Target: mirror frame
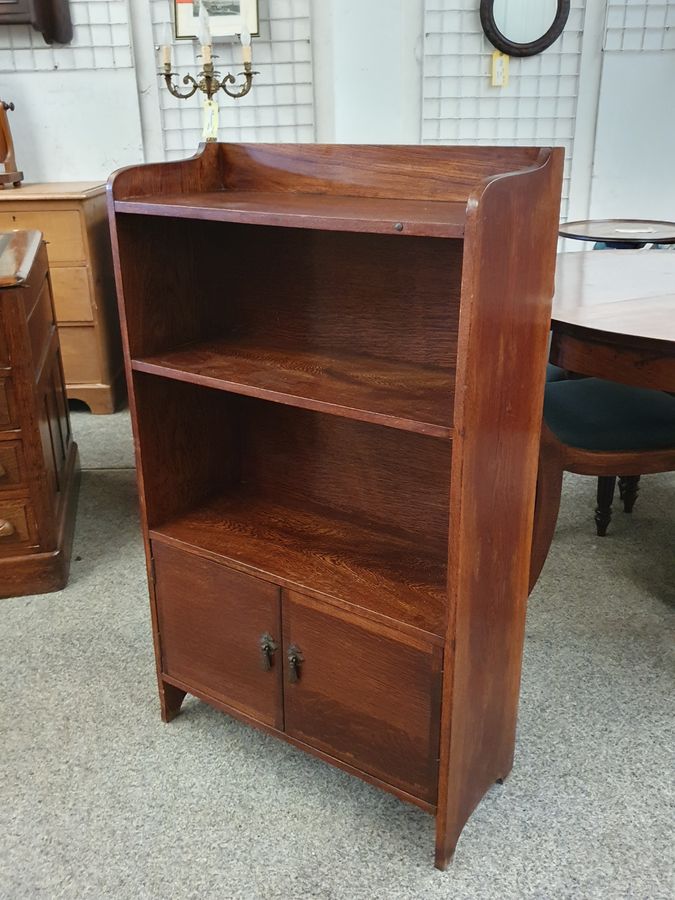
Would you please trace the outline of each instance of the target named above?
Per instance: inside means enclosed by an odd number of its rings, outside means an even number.
[[[495,0],[481,0],[480,9],[480,17],[484,33],[493,46],[505,54],[515,57],[526,57],[540,53],[552,45],[561,35],[567,23],[570,10],[570,0],[557,0],[557,11],[553,22],[548,30],[539,38],[531,42],[521,43],[510,41],[497,27],[494,16],[494,6]]]

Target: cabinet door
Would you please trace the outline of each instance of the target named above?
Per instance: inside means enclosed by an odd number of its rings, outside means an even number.
[[[285,729],[288,734],[334,757],[430,803],[436,803],[439,737],[440,687],[442,656],[441,648],[366,621],[289,591],[284,593],[283,608],[285,682],[284,687]],[[294,667],[289,660],[294,656],[298,661]]]
[[[155,563],[156,597],[163,673],[264,723],[279,728],[283,727],[281,699],[280,590],[275,586],[210,561],[153,541],[152,550]],[[261,642],[268,643],[266,636],[278,646],[276,653],[271,646],[265,654]]]

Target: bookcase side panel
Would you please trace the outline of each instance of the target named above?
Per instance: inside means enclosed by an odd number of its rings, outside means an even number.
[[[530,171],[493,180],[477,200],[466,237],[455,412],[457,438],[454,444],[450,513],[449,617],[444,688],[436,863],[442,869],[448,861],[464,824],[489,786],[510,772],[513,758],[528,585],[534,503],[551,303],[553,294],[563,155],[561,150],[543,150],[541,164]]]

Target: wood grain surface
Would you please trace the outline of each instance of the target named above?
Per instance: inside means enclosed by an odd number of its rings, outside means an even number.
[[[108,192],[146,539],[159,686],[164,719],[175,716],[186,691],[437,814],[436,865],[445,868],[469,813],[494,780],[506,775],[512,763],[531,545],[531,532],[562,170],[562,152],[544,148],[213,145],[186,161],[131,167],[112,177]],[[282,588],[285,730],[275,728],[199,681],[198,641],[187,648],[183,679],[162,672],[162,616],[152,582],[151,543]],[[220,575],[190,577],[191,561],[175,576],[207,597]],[[239,638],[217,623],[213,654]]]
[[[407,640],[395,631],[365,626],[362,620],[339,611],[334,611],[297,593],[286,591],[283,599],[285,728],[290,735],[433,804],[436,800],[437,785],[440,690],[442,651],[440,647]],[[296,683],[289,679],[287,651],[295,645],[303,656]]]
[[[438,368],[394,362],[376,357],[330,355],[326,353],[280,350],[249,341],[223,339],[193,345],[166,353],[132,361],[134,370],[308,409],[380,424],[409,431],[443,437],[451,437],[452,371]]]

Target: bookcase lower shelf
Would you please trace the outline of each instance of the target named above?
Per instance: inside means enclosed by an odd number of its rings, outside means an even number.
[[[446,564],[441,550],[435,555],[416,541],[414,536],[401,532],[393,534],[382,527],[315,506],[301,508],[275,503],[240,490],[232,494],[216,498],[150,531],[151,538],[207,557],[247,573],[321,597],[330,597],[370,618],[400,625],[442,644],[445,624]]]

